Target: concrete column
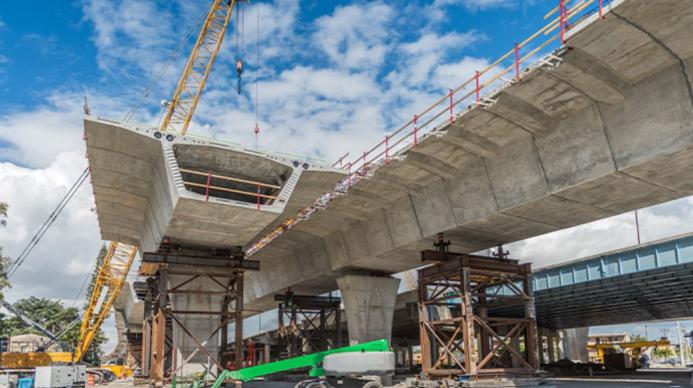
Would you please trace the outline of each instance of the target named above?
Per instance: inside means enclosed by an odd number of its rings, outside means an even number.
[[[538,331],[538,342],[537,340],[538,345],[539,361],[541,365],[545,364],[547,363],[545,355],[544,338],[545,338],[546,330],[540,328]]]
[[[212,335],[220,325],[219,319],[223,304],[223,295],[213,294],[205,294],[204,291],[218,291],[222,288],[217,284],[204,277],[199,277],[190,282],[192,275],[168,275],[168,288],[171,289],[178,286],[184,282],[188,282],[179,291],[169,294],[172,310],[185,328],[180,327],[177,323],[173,321],[173,343],[179,350],[181,354],[179,365],[185,360],[189,360],[181,368],[181,375],[187,375],[205,370],[209,361],[206,353],[199,350],[195,340],[190,337],[184,330],[188,330],[200,343],[204,343],[205,350],[214,357],[218,356],[220,348],[219,344],[220,340],[218,331]],[[216,365],[212,364],[215,370]]]
[[[588,362],[589,358],[587,349],[588,337],[588,328],[584,327],[585,328],[577,328],[561,330],[562,338],[562,345],[564,352],[564,357],[575,362]]]
[[[400,279],[388,277],[378,277],[358,275],[345,275],[337,280],[346,312],[350,345],[380,339],[391,341],[392,324],[396,298]]]
[[[557,357],[555,345],[558,338],[557,337],[557,333],[552,330],[548,332],[547,339],[548,361],[548,362],[553,363],[557,361]]]

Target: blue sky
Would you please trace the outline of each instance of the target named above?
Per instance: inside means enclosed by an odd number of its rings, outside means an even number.
[[[251,132],[254,125],[254,79],[259,73],[260,148],[282,149],[330,159],[371,143],[447,90],[471,76],[476,68],[485,65],[511,48],[515,39],[523,39],[544,24],[543,15],[553,4],[534,0],[439,0],[432,2],[340,2],[279,0],[246,4],[244,31],[245,86],[243,96],[233,94],[236,26],[232,25],[195,119],[192,132],[223,138],[249,146],[255,144]],[[209,1],[193,0],[163,1],[101,0],[50,2],[40,8],[26,2],[4,2],[0,7],[0,88],[3,92],[0,116],[46,108],[57,112],[79,105],[84,94],[97,115],[118,118],[134,104],[184,35],[207,9]],[[161,100],[169,98],[193,40],[188,39],[133,120],[156,124]],[[51,160],[32,161],[16,152],[23,147],[11,136],[0,136],[0,147],[13,149],[0,159],[31,166],[44,165]],[[340,140],[339,146],[318,144],[310,140],[357,128],[360,140],[350,149]],[[258,11],[260,16],[260,64],[256,60],[256,35]],[[302,140],[288,146],[285,140],[295,136]],[[314,119],[306,122],[303,118],[312,115]]]
[[[347,1],[320,1],[277,0],[252,2],[245,10],[245,86],[241,97],[235,93],[235,25],[230,29],[191,128],[193,134],[212,136],[254,148],[254,80],[258,76],[260,148],[313,155],[331,162],[348,151],[355,155],[381,140],[384,135],[511,48],[516,40],[524,39],[546,23],[542,16],[559,1],[519,0]],[[209,0],[72,0],[39,2],[0,1],[0,201],[10,202],[8,226],[0,231],[0,245],[10,257],[17,254],[86,165],[82,133],[82,96],[87,96],[94,115],[121,120],[163,66],[175,46],[209,6]],[[91,188],[85,185],[20,271],[8,296],[10,300],[31,295],[59,297],[71,304],[84,297],[75,294],[91,267],[101,243]],[[634,244],[632,214],[627,214],[513,244],[510,251],[539,265],[593,254]],[[641,211],[644,241],[693,230],[693,199],[684,199]],[[156,124],[160,115],[160,101],[170,97],[193,40],[188,39],[132,121]],[[256,25],[258,11],[260,16],[260,62],[255,61]]]

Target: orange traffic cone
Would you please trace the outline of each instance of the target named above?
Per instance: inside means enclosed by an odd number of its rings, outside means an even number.
[[[88,373],[87,376],[87,385],[90,386],[94,386],[95,384],[95,375],[91,373]]]

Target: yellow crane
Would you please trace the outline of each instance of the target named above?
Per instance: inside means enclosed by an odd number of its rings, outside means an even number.
[[[0,359],[0,367],[7,368],[24,368],[44,366],[54,363],[76,363],[80,362],[88,350],[101,325],[108,315],[124,285],[129,271],[137,253],[137,247],[117,242],[111,242],[97,273],[92,292],[90,296],[87,308],[82,316],[79,340],[73,352],[47,352],[43,351],[24,353],[4,353]],[[110,368],[118,376],[122,376],[123,368]],[[60,336],[50,336],[57,340]]]
[[[41,352],[29,354],[16,354],[15,360],[6,353],[0,363],[1,368],[42,366],[57,362],[67,362],[69,356],[74,363],[79,363],[87,352],[103,322],[109,314],[126,281],[127,275],[138,251],[135,246],[114,241],[109,244],[107,253],[98,270],[96,280],[81,322],[80,337],[73,353],[65,352]],[[160,131],[174,131],[182,134],[186,133],[224,38],[236,0],[213,0],[191,54],[187,61],[172,98],[167,104],[167,110],[160,127]],[[243,68],[243,63],[237,58],[236,68],[239,78]],[[111,366],[104,366],[120,377],[125,369],[114,370]]]
[[[137,247],[117,242],[111,242],[104,258],[98,270],[91,295],[82,319],[79,340],[75,348],[73,356],[74,362],[79,362],[87,352],[101,325],[108,315],[123,287],[137,252]]]
[[[637,361],[642,351],[647,348],[656,347],[663,347],[670,346],[670,341],[663,337],[662,339],[653,341],[640,341],[626,342],[604,343],[595,344],[587,346],[588,349],[596,350],[597,354],[594,360],[598,363],[604,364],[604,356],[607,352],[616,350],[617,347],[624,351],[631,349],[632,351],[631,358]]]
[[[161,131],[172,130],[185,135],[204,88],[208,77],[223,41],[236,0],[213,0],[212,5],[204,22],[201,32],[196,41],[177,86],[172,99],[167,104],[167,109],[160,127]],[[242,63],[239,59],[236,66],[238,72],[242,72]]]

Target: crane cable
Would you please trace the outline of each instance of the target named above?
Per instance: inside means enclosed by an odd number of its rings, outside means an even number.
[[[167,59],[145,89],[137,102],[124,116],[121,121],[126,122],[130,121],[136,112],[140,109],[151,92],[157,85],[168,69],[173,64],[174,59],[188,41],[192,35],[200,26],[204,20],[207,13],[206,8],[200,15],[194,25],[191,25],[182,38],[171,52]]]
[[[8,266],[8,278],[12,277],[23,263],[24,263],[28,256],[33,250],[64,209],[74,196],[89,175],[89,170],[87,166],[60,201],[56,207],[51,213],[14,261]]]
[[[236,14],[236,63],[237,85],[237,91],[240,96],[242,91],[241,89],[242,75],[244,68],[243,60],[242,60],[244,41],[244,2],[240,1],[238,4],[238,11]]]
[[[259,29],[260,19],[260,10],[258,6],[257,11],[256,36],[256,56],[255,79],[255,97],[254,105],[255,115],[255,126],[254,130],[255,138],[255,150],[258,151],[258,137],[260,130],[258,120],[258,98],[259,90],[258,86],[259,72],[260,63],[259,58],[259,35],[260,27]]]

